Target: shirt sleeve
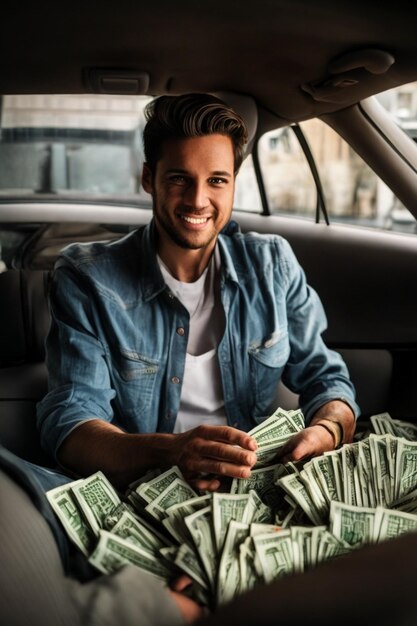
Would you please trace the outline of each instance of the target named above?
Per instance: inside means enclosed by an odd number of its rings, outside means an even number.
[[[51,325],[46,344],[46,360],[48,371],[48,393],[37,406],[37,421],[42,445],[55,459],[58,448],[69,433],[84,421],[92,419],[100,419],[111,421],[113,413],[111,402],[116,392],[111,388],[106,348],[99,339],[91,303],[93,295],[89,292],[87,280],[69,264],[61,263],[55,271],[50,294],[51,316]]]
[[[286,386],[294,392],[300,394],[300,406],[308,423],[319,407],[332,400],[340,399],[350,405],[357,418],[359,414],[359,408],[355,400],[355,391],[345,363],[340,355],[326,346],[321,334],[327,329],[327,319],[321,302],[317,293],[307,284],[305,274],[287,241],[281,240],[283,254],[281,264],[287,285],[287,311],[288,331],[291,351],[282,378]]]

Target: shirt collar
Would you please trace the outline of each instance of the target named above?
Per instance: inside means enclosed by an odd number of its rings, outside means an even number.
[[[155,240],[155,227],[154,218],[142,229],[142,237],[139,243],[140,267],[145,268],[141,276],[144,298],[145,302],[150,300],[166,289],[166,284],[163,278],[157,259]],[[241,232],[238,223],[231,219],[222,230],[218,238],[218,245],[220,254],[223,277],[237,283],[241,282],[244,277],[239,275],[236,269],[236,262],[233,258],[228,241],[232,235]]]
[[[141,230],[142,236],[139,241],[139,267],[143,268],[141,275],[142,286],[145,302],[150,300],[166,289],[166,285],[157,261],[155,238],[155,229],[154,218]]]

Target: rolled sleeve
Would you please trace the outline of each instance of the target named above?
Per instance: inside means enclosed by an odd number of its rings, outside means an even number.
[[[341,356],[336,352],[327,348],[321,335],[327,329],[327,319],[321,302],[316,292],[307,284],[305,275],[288,243],[283,241],[285,248],[285,274],[287,282],[287,306],[288,330],[291,352],[283,374],[283,382],[294,392],[300,394],[300,404],[308,424],[319,407],[332,400],[339,399],[350,405],[357,418],[360,411],[355,399],[355,391],[346,366]]]

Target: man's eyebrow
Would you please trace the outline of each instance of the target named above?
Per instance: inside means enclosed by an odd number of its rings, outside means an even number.
[[[172,168],[171,169],[167,169],[164,173],[165,175],[174,174],[190,175],[190,172],[184,169],[178,168]],[[210,176],[219,176],[231,178],[232,174],[226,171],[214,171],[212,172],[211,172]]]
[[[213,174],[211,175],[215,176],[232,177],[232,174],[226,171],[215,171],[211,173]]]
[[[170,168],[172,169],[168,169],[163,173],[168,174],[176,173],[183,174],[188,174],[187,170],[186,170],[179,168]]]

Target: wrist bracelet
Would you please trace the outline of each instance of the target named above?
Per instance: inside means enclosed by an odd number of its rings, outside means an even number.
[[[343,429],[340,423],[332,420],[323,418],[323,419],[313,424],[315,426],[320,426],[324,428],[328,433],[332,435],[334,443],[334,447],[335,449],[339,447],[343,441]]]
[[[337,439],[338,437],[338,445],[342,444],[344,441],[344,430],[343,425],[340,421],[336,420],[332,420],[328,418],[323,418],[319,420],[319,423],[324,422],[332,424],[330,425],[335,425],[338,429],[339,433]]]

